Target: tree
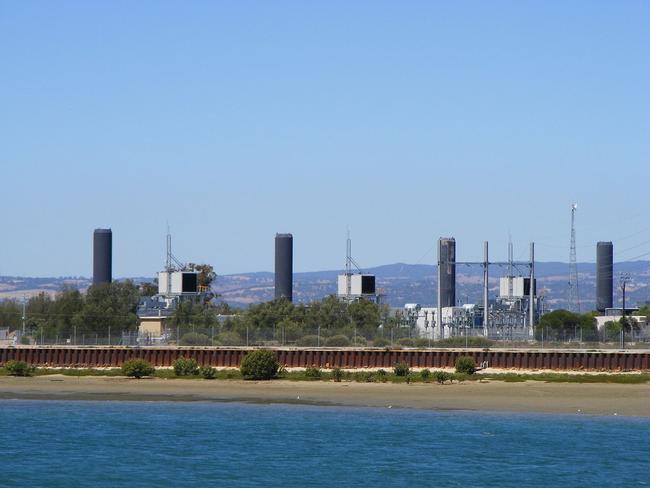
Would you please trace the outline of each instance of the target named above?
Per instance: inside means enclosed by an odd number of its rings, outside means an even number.
[[[240,370],[244,379],[253,380],[270,380],[276,376],[280,366],[273,351],[260,349],[248,353],[243,359],[240,366]]]
[[[367,338],[375,337],[380,323],[380,309],[375,303],[362,299],[349,304],[347,311],[351,321],[356,327],[357,333],[362,335]]]
[[[0,303],[0,329],[8,329],[11,331],[18,329],[21,325],[22,309],[22,305],[13,300],[7,300]]]
[[[144,282],[140,284],[140,295],[143,297],[150,297],[156,295],[158,292],[158,284],[154,282]]]
[[[190,263],[188,266],[190,270],[198,272],[198,285],[201,287],[205,287],[208,291],[217,275],[214,271],[213,266],[206,264],[200,264]]]
[[[135,331],[138,324],[136,313],[136,308],[140,298],[139,288],[128,280],[123,282],[117,282],[93,285],[88,289],[83,310],[76,317],[77,334],[81,333],[106,335],[110,327],[113,334],[123,331]]]
[[[541,332],[543,328],[546,337],[551,337],[555,339],[559,339],[565,336],[571,337],[577,334],[581,329],[583,340],[597,340],[597,330],[594,312],[582,314],[575,313],[567,310],[556,310],[543,315],[540,320],[537,330],[537,338],[541,340]]]
[[[217,320],[215,310],[209,303],[199,302],[193,302],[190,300],[186,300],[180,302],[177,308],[171,318],[171,325],[174,327],[186,328],[191,326],[194,331],[206,332],[212,327],[217,324]]]

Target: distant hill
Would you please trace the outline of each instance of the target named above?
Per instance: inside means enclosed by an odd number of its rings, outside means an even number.
[[[385,301],[392,306],[401,307],[406,303],[435,304],[437,275],[435,265],[396,263],[363,270],[377,276],[377,285],[385,295]],[[246,273],[218,276],[214,288],[227,303],[239,307],[272,299],[274,291],[274,273]],[[536,262],[536,273],[539,289],[544,289],[545,301],[547,308],[567,307],[568,264],[559,262]],[[296,273],[294,277],[294,296],[296,301],[307,302],[336,292],[336,278],[341,270],[329,270],[316,272]],[[628,285],[627,299],[630,304],[650,300],[650,261],[625,262],[615,265],[615,304],[620,301],[620,291],[617,286],[618,274],[622,272],[630,273],[632,280]],[[482,300],[482,268],[457,265],[457,299],[466,302],[478,302]],[[582,309],[588,310],[595,308],[595,263],[578,263],[579,291]],[[506,269],[495,266],[490,268],[490,296],[498,294],[498,278],[505,275]]]
[[[377,276],[377,285],[385,296],[385,302],[393,306],[400,307],[407,303],[419,303],[425,305],[434,305],[436,293],[436,269],[435,265],[396,263],[363,270]],[[272,299],[274,294],[274,275],[270,271],[217,276],[213,288],[224,301],[235,307],[242,307]],[[44,292],[53,294],[64,286],[73,286],[85,291],[91,281],[84,277],[37,278],[22,277],[0,277],[0,299],[19,299],[23,296]],[[539,289],[544,291],[546,308],[559,308],[567,306],[568,264],[559,262],[538,262],[536,268]],[[336,278],[340,270],[294,273],[294,297],[297,302],[308,302],[336,292]],[[618,287],[618,275],[622,272],[630,273],[632,279],[628,286],[627,300],[631,304],[642,303],[650,300],[650,260],[615,264],[615,304],[620,303],[620,291]],[[482,298],[482,269],[478,266],[473,267],[457,265],[457,299],[463,302],[480,302]],[[579,263],[579,292],[583,311],[595,308],[595,263]],[[498,293],[498,278],[504,275],[506,269],[495,266],[490,269],[490,296]],[[136,282],[151,281],[151,277],[132,278]],[[527,269],[521,269],[521,273],[526,273]]]

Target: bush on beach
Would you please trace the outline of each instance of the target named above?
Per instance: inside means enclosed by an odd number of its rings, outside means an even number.
[[[260,349],[249,352],[243,359],[240,366],[241,375],[247,380],[269,380],[273,378],[277,375],[280,366],[273,352],[269,350],[261,349]]]
[[[396,363],[393,369],[394,370],[394,374],[399,377],[405,377],[409,375],[410,373],[410,367],[405,363]]]
[[[204,379],[215,379],[217,372],[217,370],[213,367],[209,366],[205,366],[200,368],[199,373]]]
[[[198,364],[196,360],[192,358],[187,358],[180,356],[173,364],[174,372],[176,376],[195,376],[199,374],[199,368]]]
[[[456,359],[455,366],[456,373],[473,374],[476,370],[476,363],[473,357],[467,356],[462,356]]]
[[[8,374],[12,376],[18,376],[25,377],[32,376],[36,368],[23,361],[11,360],[5,363],[4,367]]]
[[[127,361],[123,364],[121,368],[122,372],[125,376],[136,378],[141,378],[145,376],[152,376],[155,372],[155,368],[148,362],[142,359],[132,359]]]

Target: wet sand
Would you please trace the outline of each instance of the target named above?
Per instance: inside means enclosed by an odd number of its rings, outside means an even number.
[[[305,381],[296,382],[281,380],[265,382],[226,380],[176,379],[131,379],[120,377],[74,377],[59,375],[49,375],[29,378],[0,377],[0,399],[170,401],[200,401],[278,403],[360,406],[441,410],[469,410],[609,415],[650,416],[650,384],[623,385],[617,384],[603,384],[547,383],[536,381],[517,383],[474,381],[457,384],[408,384]]]

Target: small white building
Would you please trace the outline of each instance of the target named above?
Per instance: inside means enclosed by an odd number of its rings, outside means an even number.
[[[369,274],[360,274],[346,273],[338,276],[337,287],[337,294],[339,298],[355,300],[361,298],[373,299],[376,298],[376,282],[375,275]]]

